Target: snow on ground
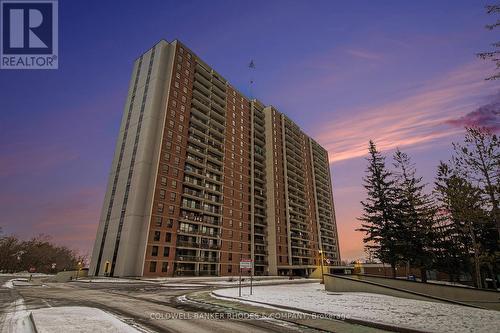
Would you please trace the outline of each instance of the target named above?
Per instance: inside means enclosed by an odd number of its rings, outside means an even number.
[[[468,288],[475,288],[473,287],[468,285],[462,284],[458,282],[453,282],[437,280],[427,280],[428,283],[438,284],[447,285],[463,287]]]
[[[13,286],[29,286],[33,284],[29,282],[28,279],[11,279],[3,284],[2,287],[8,288],[11,289],[15,287]]]
[[[259,286],[255,287],[253,295],[249,296],[249,288],[244,288],[242,300],[263,302],[279,306],[288,306],[316,312],[373,322],[381,323],[394,326],[419,330],[437,332],[497,332],[500,325],[500,311],[486,310],[457,305],[406,299],[384,295],[365,293],[334,293],[325,291],[323,286],[318,283],[311,284],[291,285]],[[238,297],[238,288],[215,290],[214,295],[223,296]]]
[[[209,285],[238,285],[238,277],[234,277],[231,282],[228,277],[176,277],[162,278],[130,279],[124,278],[102,277],[94,278],[90,277],[80,278],[77,280],[80,282],[103,283],[107,283],[111,282],[116,283],[136,283],[140,282],[149,283],[159,283],[165,286],[190,287],[201,287]],[[278,283],[304,281],[304,279],[298,279],[290,280],[286,278],[276,276],[268,277],[259,277],[254,279],[252,284],[273,283]],[[249,284],[251,279],[247,276],[241,278],[243,278],[242,284]],[[319,281],[311,279],[308,281]]]
[[[2,285],[2,287],[12,289],[14,287],[13,284],[13,280],[10,280],[6,282]]]
[[[258,284],[275,283],[280,283],[297,281],[304,282],[304,280],[300,280],[278,279],[267,279],[265,280],[252,280],[254,285]],[[225,281],[214,281],[204,282],[205,285],[238,285],[239,283],[238,277],[232,281],[227,280]],[[242,279],[242,284],[250,284],[250,278],[246,277],[243,281]]]
[[[75,306],[75,307],[68,306],[66,307],[55,307],[33,310],[32,312],[38,333],[94,332],[98,332],[109,333],[113,332],[120,333],[141,333],[139,331],[116,318],[115,316],[96,308]]]
[[[2,332],[29,333],[35,332],[33,325],[29,317],[29,313],[26,309],[26,306],[22,298],[18,298],[6,309],[4,323]]]
[[[205,284],[201,284],[183,283],[164,283],[160,285],[167,287],[182,288],[190,288],[203,287],[207,286]]]
[[[18,272],[14,273],[0,273],[0,276],[8,276],[27,277],[31,277],[29,276],[36,277],[48,277],[55,276],[55,275],[40,273],[19,272]]]
[[[205,282],[228,281],[232,277],[224,276],[180,276],[178,277],[145,277],[141,278],[141,281],[166,282],[171,281],[179,282],[182,281],[201,282]],[[283,276],[259,276],[253,278],[256,280],[270,280],[283,279]],[[249,279],[249,276],[242,276],[246,279]],[[238,279],[238,276],[234,276],[233,279]]]
[[[30,282],[26,279],[14,279],[16,280],[12,280],[13,285],[16,286],[30,286],[34,284]]]
[[[104,277],[100,277],[98,278],[80,278],[76,281],[83,282],[102,283],[107,283],[111,282],[116,283],[134,283],[141,282],[143,281],[135,279],[117,278],[113,278],[109,277],[109,278]]]

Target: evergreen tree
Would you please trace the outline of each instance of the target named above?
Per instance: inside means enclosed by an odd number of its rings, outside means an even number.
[[[365,188],[367,192],[367,199],[361,202],[364,211],[359,220],[362,221],[361,227],[356,230],[366,233],[363,241],[367,249],[373,253],[376,258],[391,265],[394,278],[396,275],[396,266],[401,258],[400,252],[399,229],[395,221],[394,206],[395,208],[394,187],[394,181],[392,178],[391,172],[386,169],[385,163],[385,159],[377,149],[375,143],[370,140],[369,145],[369,150],[368,167],[366,171],[366,175],[363,179]]]
[[[470,256],[467,250],[465,251],[463,238],[468,238],[467,234],[460,234],[457,230],[455,225],[449,219],[446,212],[439,210],[436,217],[436,223],[434,227],[435,236],[435,240],[433,248],[435,260],[434,264],[434,268],[441,272],[447,273],[449,277],[450,282],[460,281],[460,276],[465,273],[472,273],[470,262]]]
[[[424,193],[425,185],[420,177],[416,177],[416,169],[409,156],[398,149],[394,154],[395,180],[395,188],[396,206],[395,215],[401,230],[400,234],[402,255],[405,260],[410,263],[411,267],[416,267],[420,268],[422,283],[427,281],[426,271],[430,269],[433,263],[433,255],[432,246],[434,241],[435,235],[433,227],[435,222],[435,209],[433,201],[430,195]]]
[[[481,245],[479,235],[481,224],[485,222],[486,215],[483,209],[483,199],[479,189],[445,163],[441,162],[438,168],[438,173],[436,183],[436,191],[442,214],[448,221],[447,227],[443,231],[444,237],[461,248],[463,257],[472,257],[474,275],[473,278],[475,285],[480,288],[482,287],[480,264]],[[443,251],[449,251],[445,247]],[[452,249],[457,250],[457,246]]]

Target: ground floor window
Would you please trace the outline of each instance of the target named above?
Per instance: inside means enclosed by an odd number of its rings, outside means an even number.
[[[156,268],[157,262],[155,261],[151,261],[149,267],[149,271],[152,272],[156,272]]]

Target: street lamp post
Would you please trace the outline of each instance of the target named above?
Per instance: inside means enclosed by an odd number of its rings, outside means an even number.
[[[323,257],[323,251],[321,250],[319,250],[320,256],[321,273],[321,279],[320,284],[324,284],[324,275],[323,260],[324,260]]]
[[[80,268],[82,263],[80,262],[78,262],[77,272],[76,276],[76,280],[78,280]]]

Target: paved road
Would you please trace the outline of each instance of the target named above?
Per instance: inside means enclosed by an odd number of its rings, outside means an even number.
[[[8,304],[18,297],[23,297],[25,303],[28,310],[56,306],[69,306],[73,305],[95,307],[113,313],[129,324],[140,326],[154,332],[216,332],[220,333],[233,332],[313,332],[315,331],[292,325],[283,325],[283,323],[260,320],[208,320],[152,319],[151,316],[163,316],[171,314],[180,314],[187,316],[196,312],[207,312],[191,305],[177,302],[177,297],[196,290],[206,290],[212,288],[208,286],[190,286],[182,287],[177,283],[170,286],[166,284],[148,283],[138,281],[133,283],[110,283],[106,282],[94,283],[77,282],[65,283],[47,283],[42,286],[17,287],[13,289],[0,288],[1,297],[0,310],[3,314],[8,308]]]

